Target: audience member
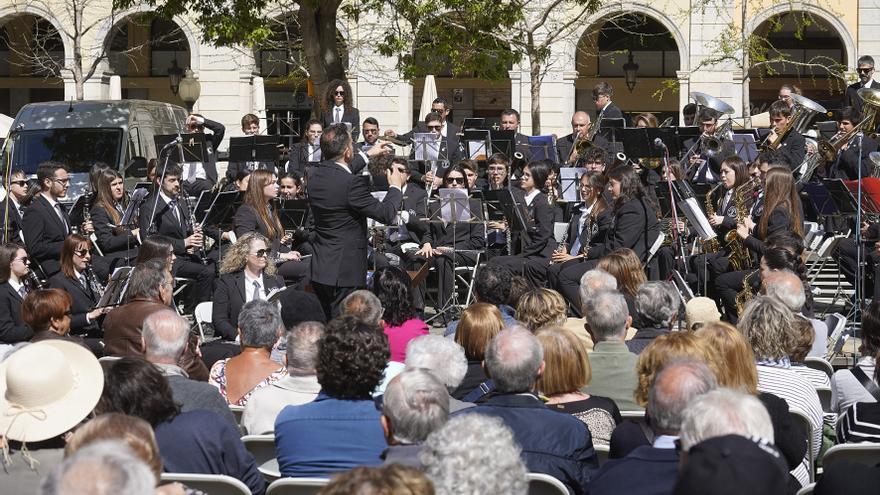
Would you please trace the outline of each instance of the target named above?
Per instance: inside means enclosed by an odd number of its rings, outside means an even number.
[[[669,332],[677,319],[680,302],[680,297],[674,286],[668,282],[646,282],[639,287],[635,300],[636,319],[639,323],[638,330],[630,341],[626,342],[628,349],[635,354],[639,354],[656,338]]]
[[[133,454],[129,448],[121,441],[101,441],[88,446],[70,456],[52,470],[41,485],[39,493],[43,495],[154,495],[155,491],[156,481],[147,464]]]
[[[792,347],[788,353],[790,360],[792,369],[806,379],[816,388],[830,389],[830,377],[825,371],[812,368],[805,365],[805,360],[812,348],[814,339],[815,332],[813,326],[806,319],[795,316],[792,321],[791,332],[792,330]]]
[[[596,295],[601,292],[617,292],[617,280],[611,275],[603,270],[597,268],[585,272],[580,281],[579,290],[579,296],[582,308],[580,308],[583,317],[587,316],[583,307]]]
[[[417,369],[407,369],[391,380],[384,395],[382,414],[380,421],[389,447],[381,454],[385,464],[395,463],[419,469],[423,467],[418,457],[425,439],[445,423],[449,415],[448,393],[444,385],[428,371]]]
[[[276,418],[282,409],[288,405],[299,405],[311,402],[316,398],[321,389],[317,379],[316,371],[318,344],[324,334],[324,325],[317,322],[303,322],[287,333],[286,358],[288,375],[274,382],[268,386],[255,391],[249,399],[242,416],[241,425],[248,434],[267,434],[273,432]]]
[[[648,281],[641,261],[634,251],[628,248],[620,248],[600,258],[597,268],[609,274],[615,278],[617,283],[617,289],[625,297],[630,314],[634,319],[633,325],[640,329],[643,323],[636,321],[636,309],[635,304],[636,296],[640,287]]]
[[[529,291],[522,296],[516,309],[516,320],[534,333],[540,328],[547,326],[561,326],[565,324],[566,316],[566,302],[559,293],[550,289],[540,288]]]
[[[521,448],[510,428],[499,418],[480,414],[455,415],[441,428],[430,435],[424,443],[420,459],[425,467],[425,472],[432,481],[436,495],[487,494],[527,495],[528,490],[527,469],[521,457]]]
[[[838,418],[836,428],[838,443],[877,442],[880,434],[880,403],[874,402],[857,402],[850,407]],[[879,378],[876,375],[872,377],[875,381]]]
[[[380,456],[386,445],[379,418],[380,413],[371,397],[381,380],[390,354],[387,339],[378,326],[370,325],[349,314],[330,321],[318,345],[316,372],[321,391],[313,402],[301,405],[285,407],[279,414],[275,424],[276,452],[282,476],[305,477],[326,477],[330,474],[363,465],[377,465],[381,463]]]
[[[380,299],[373,293],[365,289],[361,289],[353,292],[344,298],[341,305],[343,314],[352,316],[371,326],[384,327],[384,322],[382,319],[384,311]]]
[[[242,351],[238,356],[218,361],[211,368],[209,383],[216,387],[229,404],[245,406],[251,395],[257,390],[270,385],[287,374],[287,370],[271,359],[271,351],[283,328],[278,306],[263,299],[254,299],[244,304],[238,318],[238,334]]]
[[[608,445],[613,430],[622,420],[618,407],[611,399],[581,392],[590,383],[591,370],[587,352],[572,333],[559,327],[550,326],[539,329],[536,335],[543,349],[545,366],[543,374],[537,379],[536,389],[547,398],[546,403],[548,407],[570,414],[587,424],[591,434],[594,445]]]
[[[252,456],[245,448],[240,439],[240,432],[213,412],[205,410],[182,412],[175,402],[168,382],[155,366],[139,358],[122,358],[105,369],[105,386],[101,399],[94,411],[99,414],[115,412],[131,415],[145,420],[153,427],[165,471],[172,472],[228,475],[244,482],[255,495],[265,493],[265,483]]]
[[[484,264],[478,268],[474,284],[474,289],[476,301],[496,306],[500,311],[505,327],[517,323],[514,314],[521,293],[517,293],[515,299],[512,295],[513,285],[512,281],[514,277],[510,270],[502,266],[493,264]],[[456,333],[460,320],[455,320],[449,324],[444,334],[446,336],[450,336]],[[512,298],[516,301],[511,301]]]
[[[482,394],[477,390],[488,379],[482,364],[488,344],[504,327],[503,316],[498,307],[487,303],[474,303],[463,311],[454,337],[456,342],[463,347],[468,364],[467,371],[459,387],[452,393],[452,397],[462,400],[473,392],[480,395],[488,393],[488,389],[482,390]]]
[[[81,345],[85,345],[83,338],[70,335],[71,325],[70,311],[72,299],[68,293],[59,289],[32,290],[24,299],[21,305],[21,319],[35,332],[30,342],[37,342],[51,339],[68,341]]]
[[[753,395],[726,388],[719,388],[702,395],[692,400],[684,412],[681,428],[681,449],[686,452],[694,445],[708,439],[728,435],[738,435],[749,438],[758,439],[769,444],[774,444],[773,428],[769,414],[761,402]]]
[[[817,456],[821,447],[823,416],[822,408],[816,391],[810,382],[791,369],[788,353],[792,346],[792,327],[794,318],[789,309],[776,299],[768,296],[756,296],[746,307],[738,322],[738,328],[749,342],[756,357],[758,380],[758,389],[778,396],[786,401],[791,409],[797,409],[806,414],[810,421],[813,441],[813,457]],[[805,456],[803,461],[804,469],[799,469],[792,473],[803,486],[809,482],[807,470],[809,459]]]
[[[65,435],[87,417],[98,402],[104,385],[101,367],[96,357],[85,347],[63,340],[47,340],[37,343],[24,345],[12,351],[0,365],[0,444],[4,453],[0,458],[0,483],[5,493],[16,494],[36,493],[42,477],[62,461]]]
[[[468,362],[463,348],[458,344],[444,337],[437,335],[425,335],[411,340],[407,346],[406,369],[426,369],[445,385],[449,394],[458,388],[467,372]],[[474,404],[464,402],[449,396],[449,409],[450,413],[473,406]]]
[[[613,459],[604,464],[594,476],[590,486],[590,494],[595,495],[624,493],[635,495],[661,493],[670,493],[673,489],[678,469],[679,455],[675,444],[679,437],[685,413],[693,400],[715,388],[716,382],[713,373],[705,364],[695,361],[677,361],[664,366],[655,376],[650,390],[646,413],[650,419],[651,444],[638,447],[621,459]]]
[[[416,316],[411,289],[411,281],[409,275],[398,267],[388,266],[377,270],[373,275],[372,284],[372,290],[380,300],[383,311],[384,332],[388,338],[391,352],[391,360],[397,362],[405,362],[407,342],[415,338],[429,333],[427,324]]]
[[[673,495],[737,495],[745,493],[752,495],[778,495],[787,492],[786,486],[785,465],[781,455],[772,446],[737,435],[728,435],[709,439],[691,447],[679,471]]]
[[[328,484],[320,490],[319,495],[434,495],[435,491],[431,481],[421,471],[398,464],[390,464],[384,466],[372,468],[368,467],[358,467],[335,476]]]
[[[878,382],[875,378],[875,357],[880,349],[880,300],[875,300],[862,312],[861,329],[860,333],[861,345],[857,353],[861,357],[853,368],[837,370],[832,377],[832,412],[843,413],[855,403],[870,403],[877,402],[877,398],[868,390],[878,388]]]
[[[709,323],[717,322],[721,320],[721,315],[714,300],[707,297],[696,297],[691,299],[687,302],[685,307],[686,323],[686,329],[689,331],[695,331]]]
[[[585,300],[584,312],[592,339],[595,343],[593,351],[588,356],[592,377],[588,387],[581,391],[589,394],[608,398],[614,401],[620,410],[628,411],[641,410],[643,406],[636,402],[633,395],[638,383],[636,368],[638,356],[629,351],[625,343],[626,330],[632,320],[628,315],[624,296],[615,292],[600,292]],[[592,272],[588,271],[584,277]],[[583,293],[583,283],[581,287]]]
[[[776,298],[792,311],[797,318],[809,323],[813,333],[812,345],[808,352],[808,356],[825,357],[827,350],[827,343],[828,329],[825,323],[814,318],[806,318],[803,313],[806,302],[804,283],[798,275],[789,270],[774,270],[762,276],[762,282],[766,295]]]
[[[481,414],[500,418],[513,432],[515,438],[523,450],[522,457],[530,471],[548,474],[560,480],[575,494],[585,493],[590,480],[590,472],[597,467],[597,460],[589,430],[583,422],[571,416],[552,411],[533,393],[536,381],[544,371],[543,351],[537,338],[523,327],[512,327],[501,332],[492,339],[486,351],[485,367],[495,386],[495,393],[489,395],[474,408],[466,409],[456,414]]]

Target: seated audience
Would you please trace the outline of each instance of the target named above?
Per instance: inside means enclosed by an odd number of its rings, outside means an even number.
[[[452,394],[454,398],[468,402],[473,401],[465,398],[473,392],[477,398],[488,392],[488,388],[480,392],[481,386],[488,378],[483,367],[486,349],[489,343],[504,327],[503,315],[496,306],[486,303],[474,303],[463,311],[455,335],[455,342],[463,347],[468,362],[467,371],[460,385]]]
[[[746,493],[750,495],[776,495],[788,493],[786,483],[785,462],[773,446],[736,435],[727,435],[709,439],[692,446],[687,455],[687,462],[682,463],[675,486],[673,495],[730,495]]]
[[[464,378],[468,368],[468,363],[463,347],[447,338],[436,335],[425,335],[411,340],[407,346],[406,369],[423,369],[428,371],[444,384],[449,394],[456,390]],[[450,394],[449,401],[449,409],[451,413],[462,409],[475,406],[471,403],[467,403],[454,398]]]
[[[387,339],[378,326],[370,325],[348,314],[330,321],[319,343],[316,370],[321,391],[313,402],[301,405],[285,407],[279,414],[275,423],[276,452],[281,474],[287,477],[327,477],[337,472],[360,466],[374,466],[381,463],[380,456],[387,444],[380,423],[380,413],[372,399],[372,394],[382,379],[384,370],[390,354]]]
[[[547,397],[546,403],[548,407],[570,414],[587,424],[593,440],[593,444],[607,445],[614,429],[622,420],[618,407],[611,399],[580,392],[590,383],[591,372],[588,354],[576,337],[570,332],[561,328],[550,326],[539,329],[536,335],[543,349],[545,365],[544,372],[538,379],[536,387],[541,394]]]
[[[880,349],[880,300],[874,300],[867,308],[863,310],[860,330],[861,344],[857,354],[861,357],[853,368],[837,370],[832,377],[832,412],[843,413],[855,403],[872,403],[878,401],[868,389],[877,387],[878,381],[875,377],[875,357]]]
[[[876,487],[880,485],[880,468],[855,461],[841,460],[828,466],[824,466],[822,475],[818,480],[812,493],[816,495],[873,495],[876,491]]]
[[[615,402],[620,410],[629,411],[639,411],[644,407],[635,401],[633,394],[638,384],[636,369],[638,356],[629,351],[625,343],[626,332],[631,320],[627,313],[626,302],[623,295],[611,291],[598,293],[584,299],[583,310],[592,339],[595,343],[593,350],[588,356],[589,364],[592,374],[592,378],[587,387],[581,390],[585,393],[608,398]],[[596,271],[592,270],[585,273],[584,278]],[[581,293],[585,292],[582,284]]]
[[[778,396],[786,401],[790,409],[797,409],[805,413],[810,420],[813,442],[813,457],[817,456],[822,443],[823,411],[816,391],[810,382],[792,369],[788,354],[792,346],[792,328],[794,318],[789,309],[776,299],[768,296],[756,296],[746,307],[738,322],[738,328],[750,343],[756,358],[758,378],[758,389]],[[792,472],[802,485],[806,485],[809,481],[807,469],[808,459],[806,455],[803,460],[804,468]]]
[[[486,350],[485,367],[495,386],[495,393],[489,395],[475,407],[463,410],[455,414],[480,414],[500,418],[513,432],[515,438],[523,450],[522,457],[530,472],[537,472],[550,475],[560,480],[575,494],[586,493],[591,471],[598,465],[589,430],[585,424],[574,417],[551,410],[544,405],[534,392],[536,381],[544,370],[543,351],[537,338],[522,326],[516,326],[502,331],[491,340]]]
[[[817,357],[825,357],[827,350],[828,329],[826,323],[817,319],[805,317],[803,313],[806,302],[806,295],[804,283],[798,275],[789,270],[775,270],[766,274],[762,273],[762,282],[766,295],[776,298],[789,308],[798,319],[808,323],[813,332],[812,344],[807,355]]]
[[[316,376],[316,368],[319,342],[323,336],[324,325],[317,322],[304,322],[294,327],[287,335],[286,355],[287,375],[267,386],[254,392],[248,401],[242,416],[241,425],[248,434],[265,434],[274,432],[274,423],[279,413],[285,406],[305,404],[313,401],[321,389]]]
[[[528,491],[527,468],[521,457],[521,448],[509,427],[499,418],[478,414],[453,415],[443,427],[429,435],[423,446],[420,458],[425,466],[425,472],[432,481],[436,495],[481,494],[527,495]]]
[[[358,319],[367,324],[378,328],[384,328],[385,323],[382,317],[384,310],[378,297],[373,293],[367,290],[356,290],[344,298],[341,305],[341,314],[353,316]],[[386,364],[383,378],[379,385],[373,393],[374,397],[382,394],[389,381],[404,369],[405,365],[401,362],[389,360]]]
[[[70,335],[70,316],[71,298],[68,293],[59,289],[43,289],[31,291],[25,298],[21,305],[21,319],[35,332],[30,342],[37,342],[50,339],[64,340],[81,345],[85,345],[82,338]]]
[[[142,418],[153,427],[165,471],[179,473],[220,474],[240,479],[255,495],[264,494],[265,482],[258,470],[253,457],[246,449],[240,439],[240,432],[213,412],[205,410],[182,412],[175,402],[168,382],[154,365],[139,358],[122,358],[106,368],[103,394],[95,410],[98,414],[116,412]]]
[[[504,325],[509,326],[515,324],[516,320],[514,316],[517,304],[519,300],[519,296],[514,297],[514,277],[510,270],[500,265],[484,264],[478,268],[474,284],[475,301],[496,306],[500,311]],[[448,326],[444,335],[449,336],[455,334],[461,320],[454,320]],[[524,283],[525,279],[519,278]]]
[[[211,368],[209,382],[216,387],[229,404],[245,406],[251,395],[257,390],[270,385],[287,374],[287,370],[271,359],[271,350],[283,329],[279,310],[276,305],[262,299],[254,299],[244,304],[238,318],[238,334],[242,352],[234,357],[218,361]]]
[[[880,405],[876,402],[857,402],[847,409],[844,412],[837,420],[836,431],[838,443],[877,442],[880,434]],[[878,381],[877,376],[873,376],[873,380]]]
[[[444,385],[428,371],[417,369],[405,370],[390,381],[383,397],[382,415],[380,420],[388,447],[381,455],[385,464],[395,463],[419,469],[423,469],[419,456],[423,443],[430,433],[440,428],[447,421],[449,414],[448,394]]]
[[[391,464],[378,467],[358,467],[335,476],[319,493],[324,495],[435,495],[435,490],[427,476],[418,470],[398,464]]]
[[[405,362],[407,342],[419,336],[426,335],[430,332],[426,323],[417,317],[413,302],[413,297],[411,289],[411,280],[408,274],[399,268],[390,266],[378,269],[373,275],[372,284],[372,291],[379,298],[383,311],[384,332],[388,338],[391,352],[391,361]]]
[[[12,494],[36,494],[41,480],[50,469],[62,462],[66,434],[88,417],[99,400],[104,383],[101,367],[96,357],[86,347],[60,340],[48,340],[37,343],[24,345],[11,352],[0,364],[0,429],[3,454],[0,458],[0,491]]]
[[[649,422],[652,439],[651,445],[640,446],[621,459],[611,459],[595,473],[590,485],[590,494],[595,495],[624,493],[634,495],[672,492],[678,469],[679,458],[676,442],[679,438],[685,413],[694,399],[716,387],[715,375],[705,364],[695,361],[676,361],[665,366],[655,376],[650,390],[646,413],[651,418]]]
[[[143,323],[143,346],[146,360],[154,364],[166,378],[171,389],[174,402],[180,406],[182,413],[200,409],[212,411],[229,422],[232,426],[237,427],[237,423],[226,402],[215,387],[207,383],[190,379],[188,373],[177,364],[187,347],[198,343],[192,337],[188,322],[171,309],[163,309],[147,316]]]
[[[680,436],[682,450],[686,452],[693,446],[707,439],[727,435],[738,435],[749,438],[761,440],[770,444],[774,444],[773,426],[769,415],[762,402],[752,395],[726,388],[720,388],[708,392],[692,400],[683,412]]]
[[[632,339],[626,342],[628,349],[635,354],[639,354],[656,338],[669,332],[677,320],[680,303],[680,297],[674,286],[668,282],[646,282],[639,287],[635,300],[636,319],[640,326]]]
[[[156,480],[148,465],[135,455],[121,440],[95,442],[67,458],[60,464],[54,467],[41,485],[39,493],[43,495],[70,495],[79,494],[102,495],[151,495],[155,493]]]
[[[30,270],[28,255],[24,248],[20,245],[15,243],[7,243],[0,246],[0,288],[0,344],[10,345],[30,340],[33,336],[33,332],[21,319],[21,303],[30,289],[23,281]]]
[[[791,364],[791,369],[805,378],[816,388],[830,389],[830,378],[825,371],[808,367],[804,364],[805,360],[812,348],[815,334],[813,326],[806,319],[795,316],[793,319],[791,328],[792,334],[792,347],[789,351],[789,356]]]
[[[561,326],[565,324],[566,318],[566,302],[559,293],[551,289],[539,288],[525,293],[520,299],[516,311],[516,319],[524,326],[534,333],[540,328],[547,326]]]
[[[714,300],[707,297],[695,297],[688,301],[685,306],[686,324],[687,331],[695,331],[709,323],[717,322],[721,320],[721,315]]]

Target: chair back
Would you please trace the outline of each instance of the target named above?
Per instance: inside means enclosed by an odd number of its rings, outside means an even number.
[[[264,435],[245,435],[241,439],[245,447],[254,457],[259,470],[268,481],[271,482],[281,477],[279,467],[276,456],[275,443],[273,434],[268,434]]]
[[[816,390],[822,406],[823,413],[834,413],[831,407],[832,396],[832,392],[830,388],[826,387],[822,387],[820,388],[816,388]]]
[[[270,484],[265,495],[317,495],[323,487],[327,485],[330,480],[321,478],[280,478]]]
[[[841,461],[848,461],[873,466],[880,462],[880,444],[876,443],[848,443],[833,446],[826,451],[823,460],[823,469],[834,463]]]
[[[798,491],[796,495],[809,495],[813,494],[815,487],[815,483],[810,483],[810,484],[804,487],[799,490]]]
[[[815,481],[815,463],[816,461],[814,453],[814,441],[812,433],[812,424],[808,415],[804,411],[794,408],[790,408],[789,411],[796,423],[801,424],[803,431],[807,432],[808,448],[806,454],[806,456],[808,463],[809,480],[811,483]]]
[[[201,324],[204,323],[212,323],[212,317],[213,301],[200,302],[195,308],[194,315],[197,323]]]
[[[608,459],[610,450],[610,446],[606,444],[594,444],[593,447],[597,455],[598,461],[599,466],[602,466]]]
[[[528,495],[568,495],[568,489],[563,483],[554,477],[543,473],[533,473],[531,472],[526,474],[529,482]]]
[[[251,495],[252,493],[248,486],[241,481],[230,476],[210,474],[172,473],[161,473],[161,479],[162,483],[179,482],[192,489],[198,490],[213,495]]]
[[[834,372],[833,365],[832,367],[831,363],[823,358],[819,357],[808,356],[804,360],[804,365],[809,368],[821,371],[827,375],[828,375],[829,379],[833,376]]]

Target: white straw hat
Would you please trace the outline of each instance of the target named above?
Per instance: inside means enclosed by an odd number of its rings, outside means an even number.
[[[0,434],[10,439],[23,442],[37,442],[55,437],[70,430],[84,419],[94,408],[102,394],[104,381],[102,369],[97,359],[87,348],[74,343],[58,340],[48,340],[27,345],[16,351],[0,364]]]

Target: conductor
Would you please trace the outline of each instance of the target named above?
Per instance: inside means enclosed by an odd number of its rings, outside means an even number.
[[[406,176],[400,165],[391,164],[392,168],[385,172],[390,186],[382,202],[371,196],[366,176],[352,174],[350,166],[355,155],[351,135],[344,124],[333,124],[324,130],[320,142],[322,155],[325,160],[309,168],[307,186],[311,209],[315,222],[314,252],[311,268],[311,284],[328,318],[338,314],[338,307],[343,298],[355,290],[366,286],[367,258],[367,217],[372,218],[384,224],[393,224],[402,201],[402,188],[406,182]]]

